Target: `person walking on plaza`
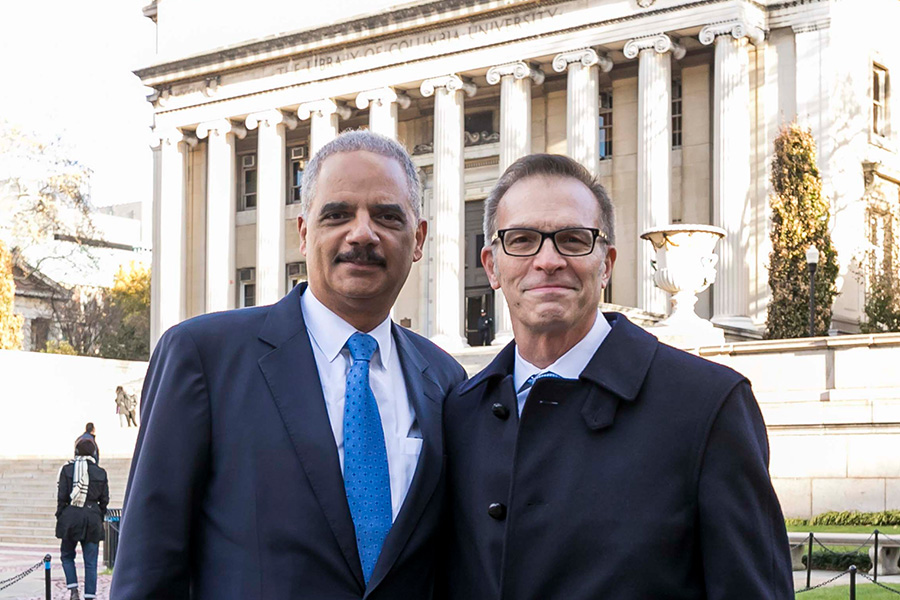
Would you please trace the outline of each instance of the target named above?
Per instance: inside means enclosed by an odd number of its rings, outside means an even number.
[[[304,170],[299,226],[300,249],[308,263],[309,283],[299,284],[276,304],[203,315],[174,326],[161,337],[150,362],[142,396],[141,424],[125,501],[111,595],[116,600],[362,600],[428,600],[432,597],[444,493],[441,406],[449,391],[466,377],[462,367],[430,341],[391,322],[390,311],[414,263],[422,258],[427,225],[420,215],[420,187],[414,162],[398,142],[370,132],[352,131],[340,135],[317,151]]]
[[[133,395],[126,392],[122,386],[117,386],[116,391],[116,411],[119,416],[120,423],[120,427],[124,427],[137,426],[135,417],[136,407],[136,401]]]
[[[76,457],[61,468],[59,473],[56,518],[56,537],[61,540],[61,559],[71,600],[80,599],[75,562],[76,548],[80,542],[84,564],[84,599],[96,598],[99,543],[103,538],[103,521],[109,500],[109,489],[106,471],[97,465],[94,456],[97,447],[90,439],[81,439],[76,446]]]
[[[76,448],[81,441],[87,440],[93,442],[94,451],[93,456],[96,464],[99,464],[99,448],[96,439],[96,429],[92,421],[85,424],[85,430],[75,441]]]
[[[483,264],[493,289],[502,289],[509,308],[514,338],[484,370],[456,388],[446,401],[444,417],[449,517],[449,536],[439,589],[446,590],[451,600],[498,598],[521,600],[793,600],[791,558],[782,512],[767,471],[769,454],[765,424],[748,380],[735,371],[668,346],[618,313],[601,313],[597,308],[616,259],[613,205],[604,188],[582,165],[565,156],[533,155],[521,158],[507,169],[485,201]]]

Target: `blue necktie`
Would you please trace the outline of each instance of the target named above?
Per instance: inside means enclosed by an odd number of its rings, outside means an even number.
[[[392,524],[392,509],[388,463],[383,429],[377,404],[369,382],[369,371],[370,361],[377,347],[377,341],[371,336],[357,332],[348,339],[347,345],[353,361],[346,380],[344,419],[344,483],[350,510],[355,529],[359,553],[366,585],[370,579],[385,539]]]
[[[563,377],[551,371],[547,371],[542,373],[536,373],[532,375],[526,380],[518,391],[517,395],[531,388],[537,380],[547,378],[561,379]]]

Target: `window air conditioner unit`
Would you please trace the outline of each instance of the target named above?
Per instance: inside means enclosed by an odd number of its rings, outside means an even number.
[[[301,160],[305,159],[307,154],[305,146],[298,146],[291,148],[290,156],[291,160]]]
[[[242,168],[251,168],[255,167],[255,155],[251,154],[242,156]]]
[[[297,263],[291,263],[287,265],[288,271],[288,276],[291,277],[298,276],[304,279],[307,275],[306,262],[299,262]]]
[[[255,268],[243,268],[239,270],[239,280],[243,283],[247,282],[251,282],[255,280]]]

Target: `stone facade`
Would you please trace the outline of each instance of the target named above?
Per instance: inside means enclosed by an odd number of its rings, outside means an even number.
[[[824,189],[833,206],[832,229],[841,267],[833,328],[847,333],[856,331],[864,303],[864,256],[877,236],[870,223],[874,204],[891,214],[900,201],[898,144],[897,95],[876,84],[878,68],[887,79],[900,70],[900,56],[889,25],[900,18],[900,6],[894,0],[873,0],[865,12],[848,0],[811,0],[804,3],[664,0],[637,3],[633,0],[442,0],[391,8],[392,2],[366,2],[368,14],[338,5],[338,16],[313,10],[302,18],[265,0],[257,13],[279,15],[244,24],[214,1],[202,0],[187,6],[166,2],[150,4],[144,12],[157,21],[160,44],[159,62],[136,72],[154,90],[155,130],[153,340],[175,322],[208,311],[273,301],[305,274],[298,248],[293,179],[311,152],[342,129],[368,127],[396,137],[412,151],[424,184],[424,215],[431,221],[424,260],[415,266],[394,310],[394,318],[450,348],[463,347],[481,308],[494,311],[498,333],[508,334],[504,300],[478,279],[477,246],[483,242],[471,215],[507,163],[526,151],[566,153],[583,162],[609,189],[618,213],[618,259],[607,301],[653,313],[666,312],[668,299],[651,285],[650,245],[638,237],[643,230],[671,222],[718,225],[730,234],[719,246],[719,282],[701,296],[696,310],[734,334],[756,337],[765,320],[767,297],[769,163],[779,125],[794,118],[812,130],[818,144]],[[227,16],[228,26],[214,27],[210,22]]]

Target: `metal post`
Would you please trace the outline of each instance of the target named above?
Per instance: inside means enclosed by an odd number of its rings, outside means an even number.
[[[809,337],[815,337],[815,275],[817,265],[813,263],[808,264],[809,270]]]
[[[51,554],[46,554],[44,558],[45,576],[45,600],[51,600]]]
[[[850,600],[856,600],[856,575],[857,569],[855,565],[851,565],[849,569],[850,573]]]
[[[808,544],[807,563],[806,589],[809,589],[811,586],[811,574],[812,560],[813,538],[813,533],[810,531]]]
[[[879,541],[879,532],[877,528],[874,531],[874,547],[873,570],[873,581],[877,582],[878,574],[878,563]]]

